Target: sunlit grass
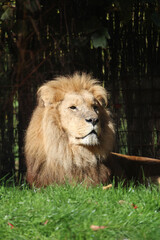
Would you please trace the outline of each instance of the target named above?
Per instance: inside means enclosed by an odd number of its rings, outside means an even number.
[[[80,185],[76,186],[71,186],[67,184],[63,186],[54,186],[43,189],[30,189],[25,185],[20,187],[10,186],[8,187],[4,185],[0,187],[0,239],[17,239],[15,240],[24,239],[74,239],[136,239],[160,240],[160,201],[158,188],[154,186],[147,188],[140,186],[136,188],[132,187],[124,188],[120,185],[116,188],[112,188],[108,190],[103,190],[101,186],[86,188]],[[91,225],[103,226],[106,228],[95,231],[91,229]]]

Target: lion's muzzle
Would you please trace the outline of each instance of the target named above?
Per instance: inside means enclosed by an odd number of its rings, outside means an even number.
[[[85,121],[92,124],[94,127],[99,121],[99,119],[97,118],[86,118]]]

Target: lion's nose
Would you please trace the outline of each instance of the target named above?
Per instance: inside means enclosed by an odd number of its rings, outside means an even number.
[[[85,122],[91,123],[94,127],[99,121],[99,119],[97,118],[89,118],[85,119],[87,121]]]

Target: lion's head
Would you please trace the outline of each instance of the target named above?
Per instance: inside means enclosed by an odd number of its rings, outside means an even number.
[[[67,179],[75,178],[73,172],[80,171],[80,175],[87,169],[92,168],[97,168],[100,163],[106,159],[113,146],[114,132],[113,125],[109,113],[106,109],[107,103],[107,91],[101,86],[97,80],[92,79],[90,75],[85,74],[79,75],[77,73],[70,77],[60,77],[46,83],[40,87],[37,93],[38,97],[38,105],[34,112],[26,134],[26,142],[25,147],[28,181],[31,182],[38,182],[38,185],[46,185],[56,181],[57,182],[62,182],[66,176]],[[94,182],[94,176],[90,176],[92,172],[87,170],[89,172],[84,178],[92,177]],[[83,181],[83,177],[81,175],[76,177],[82,181]],[[99,181],[102,181],[101,177]]]

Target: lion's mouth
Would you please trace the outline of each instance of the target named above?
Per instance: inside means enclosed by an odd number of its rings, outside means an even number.
[[[82,137],[76,137],[76,139],[83,139],[92,134],[95,134],[97,137],[97,134],[95,130],[92,130],[91,132],[86,135]]]

